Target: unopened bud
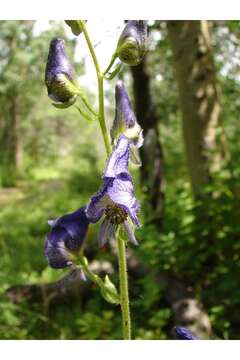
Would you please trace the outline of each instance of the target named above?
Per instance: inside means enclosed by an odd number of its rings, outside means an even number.
[[[116,53],[120,60],[125,63],[131,66],[135,66],[139,64],[142,60],[142,59],[146,52],[147,46],[147,22],[142,20],[131,20],[127,22],[127,23],[119,39]]]
[[[48,91],[48,95],[54,102],[62,104],[68,106],[75,102],[77,96],[79,92],[78,87],[74,79],[74,74],[72,66],[69,61],[65,52],[64,45],[64,39],[56,38],[51,41],[49,51],[46,69],[45,74],[45,81]]]
[[[82,28],[80,23],[79,20],[65,20],[65,23],[70,27],[73,34],[77,36],[82,32]]]
[[[128,94],[124,85],[123,81],[119,80],[117,83],[115,90],[116,107],[115,108],[115,117],[111,131],[111,135],[112,143],[117,139],[121,133],[125,135],[130,141],[132,145],[138,148],[142,146],[143,142],[142,128],[138,123],[135,116]]]

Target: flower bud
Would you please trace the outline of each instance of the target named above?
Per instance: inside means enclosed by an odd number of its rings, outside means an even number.
[[[78,87],[74,79],[73,69],[69,61],[65,52],[64,45],[64,39],[56,38],[51,41],[49,51],[45,74],[45,81],[48,91],[48,95],[51,99],[57,103],[64,104],[68,106],[75,102],[77,96],[79,92]]]
[[[73,34],[77,36],[82,32],[82,30],[81,26],[79,22],[79,20],[65,20],[65,23],[70,27]]]
[[[142,146],[143,142],[142,128],[138,123],[132,108],[132,106],[125,87],[123,81],[119,80],[117,83],[115,90],[115,96],[116,104],[115,113],[115,117],[111,131],[111,135],[112,143],[118,138],[120,134],[124,134],[130,141],[130,144],[138,148]]]
[[[142,59],[145,54],[147,46],[147,22],[142,20],[131,20],[127,22],[127,23],[123,31],[120,36],[117,47],[116,55],[118,56],[121,61],[131,66],[135,66],[139,64],[142,60]]]
[[[101,292],[104,299],[110,303],[114,304],[118,304],[120,303],[119,298],[119,294],[118,296],[117,290],[115,286],[109,278],[106,274],[103,285],[101,288]]]

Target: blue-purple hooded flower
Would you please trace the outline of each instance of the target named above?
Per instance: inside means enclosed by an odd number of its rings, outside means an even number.
[[[121,133],[125,135],[130,141],[130,144],[135,146],[138,148],[143,145],[143,137],[142,133],[143,131],[141,127],[138,123],[132,107],[131,101],[130,100],[126,89],[122,80],[119,80],[116,85],[115,90],[115,100],[116,104],[115,109],[115,116],[112,128],[111,129],[111,133],[112,145]]]
[[[74,78],[74,72],[72,66],[69,61],[66,54],[64,46],[64,40],[60,38],[55,38],[51,41],[50,45],[47,63],[45,73],[45,81],[48,91],[48,95],[54,102],[58,103],[67,104],[71,104],[75,101],[78,94],[78,88]]]
[[[101,247],[112,237],[113,237],[119,225],[123,225],[128,235],[130,241],[137,245],[132,226],[133,223],[138,228],[139,224],[137,215],[139,206],[134,194],[134,188],[132,178],[128,170],[129,156],[129,150],[130,146],[129,141],[124,135],[120,135],[115,148],[109,158],[103,177],[103,186],[101,190],[92,197],[86,209],[86,214],[90,222],[95,223],[104,215],[104,219],[99,232],[99,243]],[[128,221],[130,217],[132,224]]]
[[[86,216],[85,211],[86,207],[83,207],[72,213],[67,214],[55,220],[49,220],[48,222],[51,227],[51,230],[46,239],[45,244],[44,252],[48,260],[49,265],[54,268],[63,268],[72,265],[73,261],[72,263],[74,253],[78,252],[82,246],[84,240],[88,229],[89,221]]]
[[[127,22],[127,23],[124,29],[121,34],[118,42],[117,49],[116,53],[120,60],[125,63],[131,66],[135,66],[139,64],[142,60],[146,52],[147,48],[147,22],[142,20],[131,20]]]
[[[188,329],[184,327],[179,326],[175,326],[173,330],[174,330],[174,334],[177,339],[180,340],[200,340],[196,336],[192,334],[192,332]]]

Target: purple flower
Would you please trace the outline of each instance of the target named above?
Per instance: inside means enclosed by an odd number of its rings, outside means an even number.
[[[127,22],[127,23],[120,37],[118,42],[116,54],[121,61],[131,66],[137,65],[141,62],[143,57],[145,54],[147,46],[147,22],[142,20],[131,20]]]
[[[138,148],[143,145],[143,140],[142,129],[138,123],[135,116],[127,91],[124,85],[123,81],[119,80],[115,88],[115,98],[116,102],[115,113],[115,117],[111,131],[111,135],[112,143],[113,144],[115,139],[122,133],[130,140],[130,145]]]
[[[184,327],[179,326],[175,326],[173,330],[174,330],[174,334],[177,339],[180,340],[200,340],[196,336],[192,334],[190,330]]]
[[[82,245],[88,229],[89,222],[86,216],[85,211],[86,207],[83,207],[72,213],[67,214],[55,220],[49,220],[48,222],[51,227],[51,232],[47,236],[45,244],[44,252],[48,260],[49,265],[54,268],[63,268],[72,265],[72,261],[74,254],[79,251]]]
[[[120,135],[116,146],[109,158],[103,177],[103,186],[101,190],[92,197],[86,209],[86,214],[90,222],[95,223],[104,215],[104,219],[101,225],[98,237],[99,245],[103,246],[110,238],[114,236],[119,225],[123,226],[127,234],[129,239],[133,244],[138,245],[133,230],[133,224],[139,228],[139,224],[137,216],[139,206],[134,194],[133,182],[128,170],[129,154],[129,140],[124,135]]]
[[[59,38],[55,38],[51,41],[50,45],[48,57],[45,74],[45,81],[47,88],[48,92],[48,96],[54,101],[58,103],[67,104],[72,104],[76,99],[78,92],[78,88],[75,82],[74,78],[74,74],[72,66],[69,61],[65,52],[64,45],[64,40]]]

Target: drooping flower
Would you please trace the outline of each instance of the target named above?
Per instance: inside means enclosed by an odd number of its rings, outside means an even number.
[[[60,38],[55,38],[51,41],[50,45],[47,63],[45,73],[45,81],[48,91],[48,95],[52,100],[58,104],[64,104],[66,107],[74,103],[79,92],[78,86],[74,77],[74,72],[72,66],[69,61],[66,54],[64,47],[64,40]]]
[[[147,22],[142,20],[131,20],[127,22],[127,23],[123,31],[120,36],[117,46],[116,54],[121,61],[131,66],[135,66],[139,64],[142,60],[146,52],[147,48]]]
[[[138,123],[131,104],[127,91],[122,80],[119,80],[116,85],[115,90],[115,99],[116,103],[115,110],[115,116],[112,128],[111,129],[111,134],[112,144],[114,144],[114,141],[118,138],[121,133],[125,135],[130,141],[131,148],[133,147],[140,148],[143,144],[143,131],[141,127]]]
[[[88,229],[89,222],[86,216],[85,211],[86,207],[82,207],[75,212],[62,216],[55,220],[49,220],[48,222],[51,227],[51,231],[46,238],[44,252],[47,258],[49,265],[54,268],[63,268],[69,266],[73,264],[74,254],[76,254],[81,248]]]
[[[184,327],[178,326],[176,326],[173,328],[175,337],[179,340],[199,340],[199,338],[192,334],[192,332],[188,329]]]
[[[134,195],[134,188],[132,179],[128,169],[129,155],[129,140],[124,135],[120,135],[115,148],[109,158],[103,177],[103,188],[91,198],[86,210],[86,214],[90,222],[94,223],[104,216],[98,236],[99,245],[104,246],[107,241],[112,237],[113,237],[118,227],[122,225],[127,234],[129,239],[133,244],[137,245],[137,241],[134,234],[133,226],[139,227],[138,217],[137,216],[139,205]]]

